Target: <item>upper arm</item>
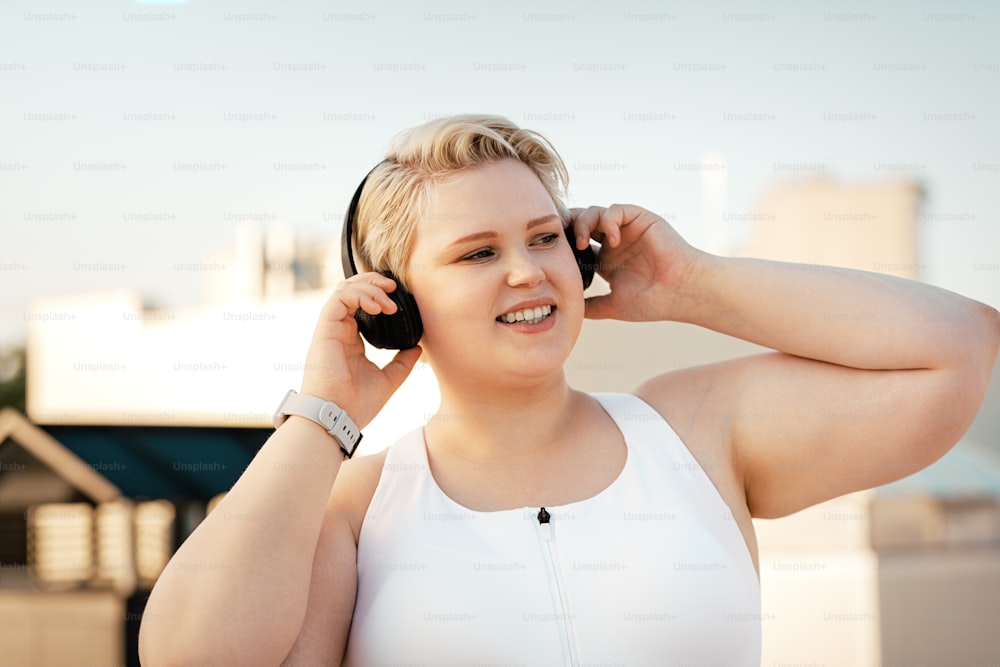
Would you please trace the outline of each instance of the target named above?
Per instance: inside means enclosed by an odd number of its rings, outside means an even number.
[[[944,454],[963,435],[977,412],[985,388],[970,372],[958,369],[861,370],[780,353],[769,353],[674,372],[653,379],[642,388],[664,405],[674,401],[698,402],[697,409],[685,409],[689,423],[680,422],[691,442],[723,453],[741,484],[748,509],[753,517],[775,518],[841,495],[894,481],[922,469]]]
[[[379,478],[385,455],[384,451],[377,454],[356,459],[343,465],[330,495],[312,564],[309,595],[305,617],[298,637],[285,661],[284,665],[336,666],[342,663],[345,653],[356,599],[357,585],[357,545],[362,523]]]
[[[916,472],[939,458],[964,434],[979,408],[983,390],[959,369],[863,370],[776,353],[731,362],[718,380],[730,383],[730,425],[728,431],[735,465],[744,482],[749,510],[756,517],[778,517],[850,492],[891,482]]]
[[[326,665],[332,667],[341,664],[345,652],[356,595],[356,546],[350,525],[340,517],[331,517],[324,522],[313,561],[310,588],[305,618],[299,634],[284,665]]]

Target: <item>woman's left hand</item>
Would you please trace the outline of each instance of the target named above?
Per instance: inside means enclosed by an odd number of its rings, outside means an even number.
[[[690,245],[661,217],[641,207],[624,204],[614,204],[609,207],[570,208],[572,226],[578,249],[593,238],[602,244],[597,260],[597,273],[610,283],[611,293],[587,298],[585,316],[591,319],[615,319],[629,321],[651,321],[679,319],[680,298],[684,289],[688,288],[698,261],[705,254]]]

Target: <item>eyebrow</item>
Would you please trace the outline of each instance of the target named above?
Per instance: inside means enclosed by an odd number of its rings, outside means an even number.
[[[488,231],[478,232],[464,236],[450,243],[448,247],[450,248],[474,241],[495,238],[499,235],[496,231],[490,230]],[[525,229],[529,230],[539,225],[554,221],[561,221],[561,217],[552,213],[529,220],[525,225]]]

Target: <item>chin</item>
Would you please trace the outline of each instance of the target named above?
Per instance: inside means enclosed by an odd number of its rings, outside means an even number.
[[[557,374],[561,374],[572,350],[572,345],[565,346],[542,346],[534,350],[526,351],[515,358],[505,358],[502,365],[509,370],[505,371],[517,377],[538,379],[542,379]]]
[[[424,359],[429,362],[438,374],[451,374],[463,384],[467,384],[470,377],[474,377],[485,386],[493,386],[507,378],[523,381],[538,381],[563,373],[564,367],[578,339],[579,329],[571,332],[554,330],[537,337],[529,334],[513,345],[510,338],[492,339],[489,331],[477,333],[470,330],[457,339],[452,331],[442,338],[434,337],[434,332],[426,330],[421,345],[424,351]]]
[[[568,357],[568,350],[541,349],[526,353],[511,352],[499,355],[488,353],[489,347],[485,345],[474,351],[454,358],[463,359],[457,363],[443,365],[431,362],[439,381],[446,381],[449,376],[456,379],[458,385],[476,391],[516,388],[543,384],[564,375],[564,365]]]

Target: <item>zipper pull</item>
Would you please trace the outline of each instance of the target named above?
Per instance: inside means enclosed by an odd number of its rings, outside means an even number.
[[[537,514],[537,519],[539,523],[543,539],[547,542],[551,540],[552,536],[551,524],[550,523],[551,515],[543,506]]]

